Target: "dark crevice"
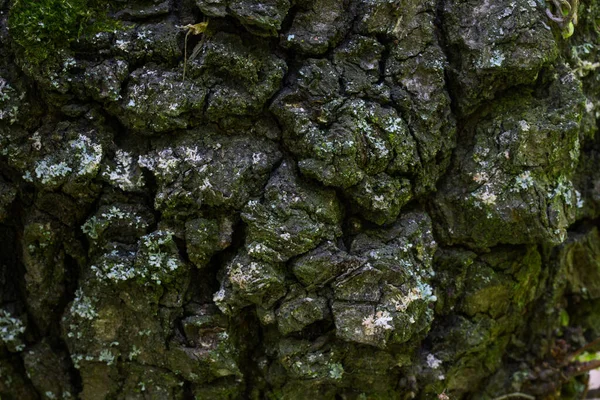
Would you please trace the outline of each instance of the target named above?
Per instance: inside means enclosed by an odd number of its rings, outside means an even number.
[[[244,377],[244,383],[245,387],[243,393],[242,398],[253,398],[252,393],[254,390],[252,383],[257,377],[255,367],[256,360],[264,356],[264,350],[262,345],[263,341],[263,334],[259,320],[254,309],[250,310],[246,309],[237,317],[229,321],[242,329],[238,331],[240,335],[237,339],[239,342],[239,347],[244,350],[241,354],[239,360],[239,367]]]
[[[569,236],[573,234],[577,235],[578,234],[585,234],[594,229],[600,228],[600,218],[591,219],[585,218],[584,219],[578,220],[569,226],[568,231]]]
[[[27,291],[25,287],[25,267],[22,260],[21,243],[23,232],[23,226],[26,210],[18,195],[11,206],[9,216],[4,221],[0,222],[0,310],[7,311],[12,317],[17,318],[25,324],[26,330],[21,336],[23,343],[27,346],[31,345],[39,336],[37,329],[32,322],[32,318],[27,315]],[[24,362],[20,354],[11,354],[6,351],[2,342],[0,342],[0,357],[9,362],[32,392],[40,396],[27,375]],[[0,170],[4,173],[9,170],[0,165]],[[26,346],[24,351],[28,351]]]
[[[444,70],[444,76],[446,91],[450,99],[450,105],[452,116],[457,122],[457,129],[460,133],[461,128],[458,116],[459,116],[457,96],[458,90],[457,91],[458,84],[451,76],[454,62],[453,58],[456,53],[447,43],[444,25],[444,12],[445,0],[437,0],[436,4],[435,15],[433,19],[435,29],[434,31],[437,39],[437,43],[449,64]]]
[[[153,213],[154,217],[154,222],[148,229],[150,232],[155,230],[158,224],[162,218],[162,212],[155,208],[153,203],[157,193],[159,189],[158,183],[153,173],[145,168],[142,168],[142,174],[144,179],[146,191],[148,194],[148,203],[149,210]]]
[[[391,47],[395,44],[384,44],[384,48],[381,54],[378,65],[379,73],[379,78],[375,84],[376,85],[380,85],[385,84],[388,77],[386,73],[387,64],[391,56]]]

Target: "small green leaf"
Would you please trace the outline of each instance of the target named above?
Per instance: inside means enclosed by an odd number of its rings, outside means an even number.
[[[566,310],[562,309],[560,312],[560,320],[561,326],[565,327],[569,325],[569,316]]]
[[[572,36],[574,32],[574,26],[573,22],[569,22],[567,28],[562,31],[562,36],[565,40],[566,39]]]

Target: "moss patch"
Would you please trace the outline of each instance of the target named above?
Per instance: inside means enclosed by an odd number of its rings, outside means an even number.
[[[81,35],[113,30],[119,26],[118,22],[109,18],[107,14],[107,3],[97,0],[17,0],[9,11],[9,26],[12,38],[24,49],[25,55],[30,62],[38,63],[44,60],[57,49],[66,47],[72,42],[78,39]]]

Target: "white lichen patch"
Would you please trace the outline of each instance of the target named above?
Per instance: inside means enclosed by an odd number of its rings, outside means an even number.
[[[101,234],[111,225],[117,223],[126,224],[139,230],[147,228],[147,223],[141,216],[113,205],[108,208],[104,207],[100,210],[105,210],[89,218],[81,227],[83,233],[92,241],[98,240]]]
[[[428,367],[433,369],[437,369],[441,366],[442,362],[441,360],[435,357],[435,355],[431,354],[429,354],[428,353],[426,362]]]
[[[177,247],[173,239],[173,233],[165,230],[159,230],[142,237],[139,242],[139,249],[136,257],[135,266],[136,274],[148,281],[151,281],[159,285],[164,281],[170,278],[174,272],[178,270],[183,264],[178,255]]]
[[[99,237],[97,229],[96,230],[98,223],[96,216],[93,216],[87,220],[81,227],[82,232],[88,236],[88,238],[95,240]]]
[[[77,139],[69,142],[69,147],[75,151],[69,153],[74,155],[74,168],[77,168],[75,172],[79,176],[95,176],[98,172],[102,158],[103,152],[101,145],[92,141],[88,136],[80,135]],[[89,133],[93,135],[93,131]]]
[[[472,193],[471,192],[471,196],[476,200],[475,205],[480,208],[484,205],[489,207],[496,204],[497,197],[495,193],[491,189],[490,185],[484,185],[479,189]]]
[[[128,355],[128,359],[131,361],[133,360],[142,353],[142,350],[135,345],[133,345],[132,349],[129,353]]]
[[[157,132],[175,128],[186,128],[187,122],[181,115],[193,110],[201,110],[204,103],[205,91],[194,82],[182,81],[180,72],[154,69],[155,68],[144,67],[133,72],[122,105],[124,115],[123,120],[129,127],[139,130],[149,128]]]
[[[13,96],[14,96],[15,91],[7,81],[1,77],[0,78],[0,102],[4,102],[8,100]]]
[[[116,358],[112,351],[108,349],[103,349],[100,353],[98,357],[98,361],[106,363],[109,366],[113,364],[114,364]]]
[[[148,169],[154,173],[158,178],[167,179],[175,174],[178,170],[182,160],[175,153],[170,147],[159,151],[154,154],[144,155],[139,157],[138,162],[140,166]]]
[[[13,349],[16,351],[22,351],[25,347],[21,340],[21,336],[25,331],[25,326],[19,318],[13,317],[7,310],[0,309],[0,341],[4,343],[9,349]]]
[[[103,155],[103,150],[101,145],[93,141],[87,136],[80,134],[77,139],[68,142],[67,147],[58,152],[46,155],[44,158],[36,161],[33,167],[33,175],[30,171],[26,171],[23,176],[24,179],[31,182],[37,181],[43,185],[52,186],[56,186],[61,184],[72,175],[79,177],[92,178],[97,175]],[[38,146],[39,138],[35,139],[33,146],[41,148],[41,141]]]
[[[438,299],[433,295],[433,290],[429,284],[420,283],[420,284],[409,289],[405,295],[399,294],[395,296],[391,299],[391,302],[394,307],[396,311],[405,312],[412,303],[416,301],[420,300],[428,302],[433,302]]]
[[[0,121],[8,121],[11,125],[17,121],[20,101],[23,99],[25,94],[18,95],[17,91],[8,83],[8,81],[0,77]]]
[[[343,376],[344,372],[344,369],[341,363],[334,363],[330,365],[329,370],[329,377],[335,380],[341,380]]]
[[[220,289],[214,294],[213,299],[215,303],[223,313],[231,315],[241,308],[252,303],[257,304],[266,305],[265,308],[269,308],[274,302],[285,294],[284,285],[283,287],[284,276],[280,270],[272,264],[255,261],[246,254],[240,254],[231,261],[226,266],[224,279],[222,280]]]
[[[239,263],[233,265],[228,274],[230,282],[239,289],[246,290],[250,286],[262,286],[261,280],[263,275],[261,265],[255,262],[252,262],[246,265]]]
[[[477,183],[484,183],[488,181],[489,180],[489,176],[487,172],[478,172],[474,174],[473,175],[473,181]]]
[[[550,200],[557,198],[562,198],[565,204],[569,206],[583,206],[583,203],[580,204],[581,198],[577,199],[577,192],[574,187],[572,182],[565,177],[561,175],[558,179],[555,187],[547,193],[547,198]]]
[[[84,356],[81,354],[71,354],[71,360],[75,369],[80,369],[80,362],[84,360]]]
[[[483,147],[479,145],[476,145],[473,152],[472,159],[472,160],[476,163],[482,168],[487,168],[489,163],[486,159],[490,153],[490,149],[487,147]]]
[[[384,330],[390,330],[394,327],[389,323],[393,321],[393,317],[391,315],[388,311],[377,311],[377,312],[364,318],[362,322],[363,329],[364,335],[371,336]]]
[[[121,281],[126,281],[141,276],[143,277],[142,271],[136,270],[133,264],[134,252],[126,252],[125,254],[116,250],[112,250],[112,251],[102,256],[99,262],[91,266],[91,270],[95,272],[96,277],[102,280],[108,280],[117,283]]]
[[[583,208],[584,204],[584,200],[582,198],[581,193],[577,190],[575,191],[576,197],[576,204],[577,208]]]
[[[224,288],[220,288],[213,296],[213,300],[217,305],[222,304],[223,304],[225,299],[226,299],[226,292]]]
[[[101,175],[113,185],[125,191],[134,191],[143,188],[144,184],[144,180],[138,165],[134,161],[132,154],[120,149],[116,151],[114,159],[114,164],[109,164]]]
[[[37,162],[34,169],[35,176],[39,182],[45,185],[50,184],[57,183],[59,179],[68,176],[72,172],[72,168],[65,162],[61,161],[57,163],[52,163],[49,159],[44,159]],[[26,180],[33,182],[33,178],[29,175],[25,175],[22,177]]]
[[[90,298],[83,294],[83,290],[78,289],[75,294],[75,298],[71,306],[70,310],[71,314],[75,315],[85,320],[92,320],[96,318],[98,314]]]
[[[531,175],[530,171],[526,171],[521,174],[516,177],[515,178],[514,188],[511,188],[511,191],[520,191],[527,190],[533,187],[534,185],[534,180],[532,176]]]
[[[499,49],[490,49],[489,47],[485,47],[481,53],[481,57],[477,60],[476,65],[479,69],[497,68],[501,67],[506,57]]]
[[[531,128],[528,122],[524,120],[520,120],[518,123],[520,128],[522,132],[529,132],[530,128]]]

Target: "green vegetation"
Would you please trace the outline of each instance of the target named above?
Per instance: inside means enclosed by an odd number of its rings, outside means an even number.
[[[46,59],[56,50],[67,47],[71,42],[78,40],[81,35],[113,30],[119,26],[118,22],[109,18],[107,14],[107,3],[100,0],[17,0],[9,12],[9,27],[13,40],[24,48],[25,56],[34,63],[38,63]]]

